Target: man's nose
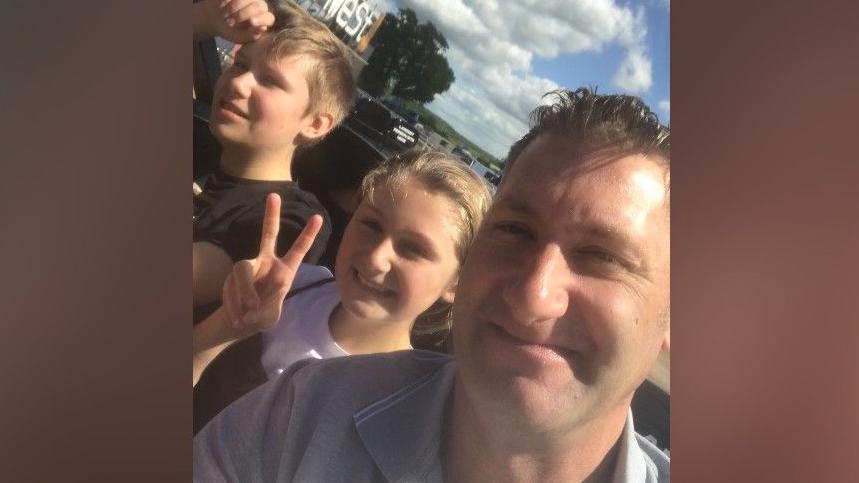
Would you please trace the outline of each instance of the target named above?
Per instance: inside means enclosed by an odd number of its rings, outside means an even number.
[[[558,318],[566,313],[569,301],[568,286],[570,282],[571,274],[567,261],[557,245],[548,245],[538,252],[528,255],[526,264],[519,267],[503,290],[503,296],[517,322],[528,325]]]

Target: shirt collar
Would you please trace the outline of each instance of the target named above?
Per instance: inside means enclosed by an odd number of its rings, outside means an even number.
[[[455,369],[454,362],[448,362],[439,370],[429,374],[383,399],[361,410],[353,416],[357,431],[369,454],[388,481],[442,481],[439,452],[445,409],[452,391]],[[620,445],[612,479],[612,483],[621,483],[647,481],[647,460],[637,441],[630,409],[619,441]]]
[[[626,423],[620,437],[620,446],[614,473],[611,482],[616,483],[647,481],[647,460],[637,441],[633,423],[632,413],[629,409]]]
[[[452,391],[455,369],[455,365],[451,360],[439,370],[428,374],[409,385],[361,410],[353,416],[357,431],[367,451],[388,481],[442,481],[439,452],[445,409]]]

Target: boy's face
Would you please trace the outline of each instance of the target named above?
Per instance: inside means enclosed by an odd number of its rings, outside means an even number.
[[[225,147],[233,146],[256,152],[264,151],[273,152],[293,148],[299,134],[306,134],[306,130],[312,128],[315,116],[307,112],[310,100],[306,73],[309,62],[306,56],[298,55],[277,59],[271,57],[272,36],[266,33],[256,41],[245,44],[239,48],[232,66],[225,70],[216,83],[210,121],[210,128],[213,134]]]

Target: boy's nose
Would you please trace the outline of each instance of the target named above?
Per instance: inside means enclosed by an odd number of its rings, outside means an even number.
[[[245,71],[233,77],[230,82],[231,89],[239,96],[243,98],[249,97],[253,85],[255,81],[251,71]]]
[[[557,245],[549,245],[539,252],[532,255],[517,273],[513,274],[503,290],[503,297],[517,323],[528,325],[559,318],[566,313],[569,302],[568,286],[570,281],[570,270],[566,260]]]

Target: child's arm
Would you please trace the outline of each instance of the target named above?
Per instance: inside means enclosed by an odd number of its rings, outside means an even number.
[[[197,307],[218,301],[221,297],[223,285],[233,266],[233,262],[229,255],[221,248],[209,242],[193,242],[192,248],[193,298],[193,306]]]
[[[216,35],[236,43],[245,43],[256,39],[274,23],[275,17],[264,0],[205,0],[192,4],[193,26],[193,37],[195,41],[205,40]]]
[[[275,249],[280,220],[280,196],[271,193],[266,199],[266,207],[258,256],[250,260],[242,260],[234,265],[223,286],[222,306],[206,319],[193,328],[193,382],[195,386],[203,371],[215,357],[232,343],[275,326],[280,318],[283,302],[303,258],[310,248],[322,225],[322,218],[318,215],[312,216],[283,258],[276,256]]]

